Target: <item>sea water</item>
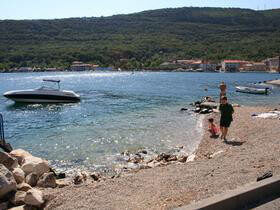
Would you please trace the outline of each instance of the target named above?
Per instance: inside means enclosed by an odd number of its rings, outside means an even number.
[[[230,102],[246,105],[267,105],[279,103],[280,89],[274,86],[270,95],[253,95],[235,92],[234,85],[241,85],[268,80],[277,79],[280,74],[256,73],[195,73],[149,72],[137,72],[133,74],[129,72],[55,72],[53,73],[22,73],[0,74],[0,113],[4,116],[4,120],[6,140],[12,144],[14,148],[22,148],[37,156],[43,157],[55,163],[57,167],[61,166],[81,166],[88,168],[102,166],[110,166],[114,164],[114,157],[126,150],[133,151],[144,148],[158,152],[163,152],[178,146],[184,146],[184,150],[188,153],[192,153],[198,145],[202,135],[202,117],[190,111],[179,111],[183,107],[191,108],[190,103],[209,95],[218,100],[220,82],[225,81],[228,87],[228,95]],[[61,89],[72,90],[81,95],[81,102],[73,104],[43,104],[19,105],[3,97],[3,93],[10,90],[27,89],[39,87],[44,78],[61,80]]]

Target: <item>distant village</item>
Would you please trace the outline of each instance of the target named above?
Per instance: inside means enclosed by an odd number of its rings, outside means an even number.
[[[199,59],[183,60],[178,60],[168,61],[164,62],[157,67],[142,68],[138,70],[147,70],[151,71],[156,70],[156,71],[161,70],[189,72],[271,72],[280,73],[280,56],[276,56],[278,57],[268,58],[260,62],[249,61],[239,60],[223,60],[219,63],[206,60]],[[69,68],[58,68],[60,67],[49,68],[25,67],[16,68],[5,70],[0,70],[0,72],[44,72],[67,71],[100,71],[104,70],[111,71],[117,71],[128,70],[126,69],[122,69],[119,67],[99,67],[99,65],[93,64],[84,63],[79,61],[74,61]],[[134,68],[130,70],[135,70]]]
[[[190,60],[177,60],[169,62],[165,62],[160,65],[163,68],[172,68],[177,70],[175,71],[179,71],[202,72],[280,72],[280,56],[276,56],[278,57],[268,58],[260,62],[249,61],[239,60],[223,60],[219,63],[217,63],[205,60],[198,59]]]

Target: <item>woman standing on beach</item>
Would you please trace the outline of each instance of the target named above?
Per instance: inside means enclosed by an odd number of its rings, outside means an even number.
[[[227,102],[227,97],[222,95],[221,102],[219,109],[221,114],[220,123],[220,129],[222,134],[221,137],[224,141],[226,141],[226,137],[228,132],[228,128],[229,128],[232,121],[233,120],[232,115],[234,113],[234,109],[233,109],[232,105]]]

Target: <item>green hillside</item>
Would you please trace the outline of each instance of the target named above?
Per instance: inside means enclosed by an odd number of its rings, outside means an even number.
[[[261,60],[267,57],[275,56],[280,54],[280,9],[274,10],[257,11],[245,9],[221,8],[178,8],[154,10],[125,15],[118,15],[107,17],[77,18],[46,20],[0,20],[0,69],[23,66],[38,66],[42,67],[69,66],[71,62],[77,60],[99,64],[103,66],[115,65],[121,66],[120,59],[129,59],[126,68],[136,68],[156,66],[163,61],[168,59],[199,58],[218,60],[226,58],[239,59]]]

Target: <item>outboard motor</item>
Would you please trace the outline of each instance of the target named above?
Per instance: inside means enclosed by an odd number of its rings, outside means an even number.
[[[267,96],[269,89],[267,86],[265,89],[265,93]]]

